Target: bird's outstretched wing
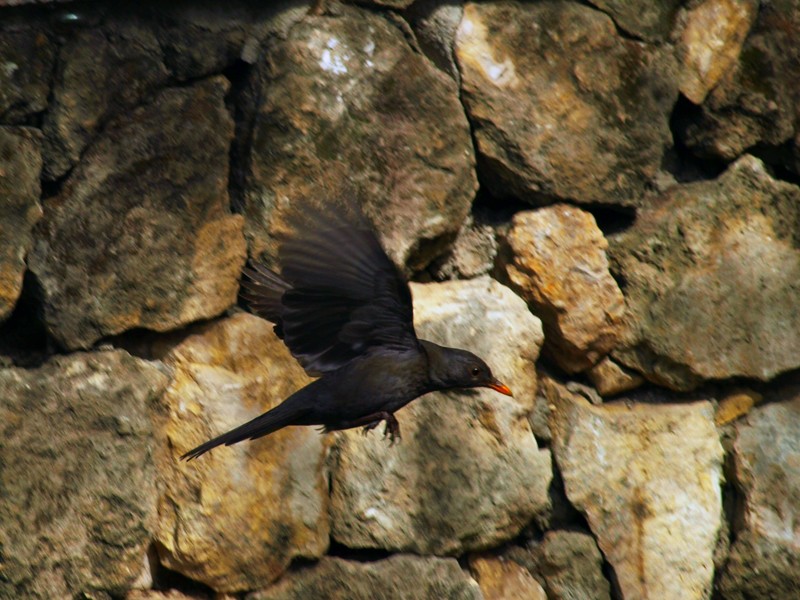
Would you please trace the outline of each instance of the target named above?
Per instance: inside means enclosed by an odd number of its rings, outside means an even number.
[[[335,370],[374,347],[381,346],[405,350],[418,344],[414,330],[412,300],[407,280],[387,256],[368,220],[353,203],[338,205],[332,203],[312,207],[303,213],[295,212],[288,221],[291,227],[279,247],[280,276],[260,264],[245,270],[242,297],[255,313],[275,323],[275,330],[308,373],[315,375]]]

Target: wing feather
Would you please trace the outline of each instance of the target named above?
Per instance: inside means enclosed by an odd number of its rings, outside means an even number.
[[[380,346],[407,349],[418,345],[413,326],[413,308],[408,282],[386,254],[369,222],[353,202],[341,206],[327,203],[301,213],[297,211],[288,219],[289,231],[279,247],[280,276],[261,264],[245,270],[241,296],[255,313],[275,323],[275,330],[308,373],[316,375],[335,370],[371,349]]]

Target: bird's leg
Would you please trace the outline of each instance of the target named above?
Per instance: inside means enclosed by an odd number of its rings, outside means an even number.
[[[393,414],[388,413],[386,418],[385,416],[386,426],[384,432],[384,438],[389,437],[390,441],[390,445],[394,445],[396,441],[400,441],[401,437],[399,422]]]

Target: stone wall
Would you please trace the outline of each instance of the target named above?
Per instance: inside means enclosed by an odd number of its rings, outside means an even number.
[[[460,2],[395,0],[347,3],[231,2],[0,3],[0,598],[374,598],[723,599],[800,598],[800,2],[794,0]],[[391,256],[412,277],[417,330],[430,340],[473,349],[516,391],[514,399],[487,392],[430,394],[401,411],[404,439],[392,447],[378,435],[290,428],[258,441],[221,449],[188,464],[177,457],[200,442],[261,413],[309,380],[267,324],[237,307],[240,271],[248,257],[275,263],[275,238],[291,205],[344,193],[360,198]]]

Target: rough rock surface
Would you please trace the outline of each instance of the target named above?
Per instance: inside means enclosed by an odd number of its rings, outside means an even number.
[[[163,51],[163,57],[166,67],[174,78],[183,81],[220,73],[236,65],[238,60],[247,65],[255,63],[264,45],[272,34],[285,34],[289,27],[307,13],[308,7],[299,3],[286,1],[258,3],[233,1],[222,4],[211,0],[198,0],[193,2],[153,3],[147,7],[153,12],[153,19],[156,23],[155,34]]]
[[[675,17],[681,4],[681,0],[663,0],[655,3],[649,0],[590,0],[590,3],[609,15],[619,27],[635,37],[647,40],[662,41],[668,37],[674,24]]]
[[[46,109],[56,51],[56,43],[42,26],[41,20],[33,18],[29,15],[18,14],[14,16],[4,14],[0,29],[0,108],[0,122],[13,124],[25,122],[30,116]]]
[[[463,3],[443,3],[438,0],[417,0],[406,14],[413,29],[420,47],[439,69],[448,74],[456,81],[460,83],[460,75],[454,53],[454,42],[457,29],[463,15]]]
[[[398,264],[410,261],[414,269],[422,267],[439,253],[442,238],[453,238],[465,220],[477,187],[469,126],[459,100],[455,83],[420,54],[414,52],[400,31],[378,15],[357,8],[341,7],[340,17],[308,17],[290,29],[287,39],[271,45],[252,83],[260,100],[254,123],[244,207],[252,253],[273,254],[269,236],[280,229],[286,206],[294,199],[319,199],[343,193],[369,199],[367,210],[381,232],[388,250]]]
[[[568,372],[580,371],[592,365],[613,349],[622,330],[625,309],[624,298],[608,269],[606,253],[607,243],[591,214],[568,205],[558,204],[550,207],[516,213],[506,239],[508,250],[505,267],[508,276],[517,291],[531,306],[534,313],[542,319],[545,335],[545,348],[555,361]]]
[[[592,535],[576,531],[557,530],[547,532],[542,541],[533,551],[537,571],[543,579],[548,600],[570,600],[583,598],[595,600],[611,599],[611,591],[609,583],[603,574],[603,558]]]
[[[331,526],[334,540],[353,548],[382,548],[420,553],[453,554],[486,547],[513,538],[532,518],[543,516],[549,508],[548,487],[552,476],[549,451],[539,449],[528,425],[527,414],[532,408],[536,384],[534,366],[542,337],[540,325],[516,294],[485,276],[474,280],[413,286],[417,335],[445,345],[470,349],[495,367],[494,374],[515,391],[513,399],[489,390],[429,394],[397,413],[404,439],[392,447],[376,432],[364,437],[358,430],[338,433],[335,464],[332,474]]]
[[[0,127],[0,323],[10,314],[20,294],[25,267],[25,257],[33,241],[32,229],[43,213],[39,202],[40,188],[41,156],[40,152],[41,136],[36,129],[21,127]]]
[[[645,380],[642,376],[625,368],[607,356],[587,371],[587,375],[601,397],[611,397],[636,388],[640,386]]]
[[[159,44],[152,30],[130,14],[122,18],[113,18],[105,22],[101,28],[79,27],[66,40],[60,52],[50,108],[44,118],[43,129],[45,136],[43,151],[45,175],[50,179],[60,178],[77,163],[85,149],[111,117],[124,115],[167,81],[168,76]]]
[[[248,596],[248,600],[305,600],[311,598],[338,598],[350,600],[419,600],[431,598],[445,598],[455,600],[482,600],[481,592],[476,582],[463,572],[456,560],[408,555],[395,555],[383,560],[364,563],[347,561],[339,558],[324,558],[316,565],[299,570],[288,575],[271,588]]]
[[[751,377],[765,380],[800,366],[800,312],[796,309],[800,288],[800,250],[797,224],[800,220],[800,187],[773,179],[759,160],[745,155],[716,180],[700,182],[674,188],[655,208],[641,212],[632,228],[610,241],[610,254],[615,270],[625,282],[629,329],[623,347],[614,354],[623,363],[643,373],[651,381],[677,389],[692,388],[703,378]]]
[[[433,265],[433,275],[440,280],[455,278],[462,279],[467,279],[486,274],[493,268],[498,249],[498,244],[494,228],[489,224],[477,223],[470,219],[461,230],[452,245],[450,251]]]
[[[151,455],[152,427],[147,407],[160,395],[170,379],[163,369],[119,351],[56,357],[38,369],[0,369],[0,490],[0,560],[2,567],[0,598],[73,598],[81,592],[119,592],[129,587],[145,569],[146,553],[152,534],[156,507],[155,472]]]
[[[581,599],[610,600],[611,596],[610,585],[603,572],[603,559],[594,537],[584,531],[556,529],[546,532],[541,540],[530,540],[524,547],[512,546],[503,555],[504,559],[512,561],[526,568],[540,583],[547,595],[548,600],[577,600]]]
[[[674,405],[616,405],[593,406],[582,398],[563,394],[556,398],[551,422],[554,455],[563,478],[568,498],[578,510],[584,513],[602,551],[614,570],[623,598],[710,598],[714,572],[713,555],[722,518],[721,490],[723,453],[713,419],[713,408],[709,402]]]
[[[480,587],[484,600],[548,600],[544,590],[534,577],[522,566],[513,561],[490,556],[472,557],[469,562],[470,568]]]
[[[800,588],[800,389],[796,385],[778,393],[771,399],[781,401],[754,409],[744,421],[737,425],[733,451],[735,483],[741,494],[740,504],[734,525],[735,538],[721,584],[725,599],[742,600],[750,598],[795,598]]]
[[[723,77],[701,106],[683,116],[677,124],[681,137],[690,150],[701,156],[734,160],[750,147],[758,145],[776,146],[791,140],[799,132],[796,125],[800,109],[800,87],[796,84],[800,76],[800,45],[796,44],[797,33],[800,29],[800,2],[796,0],[782,0],[777,2],[760,2],[756,21],[745,41],[737,62]]]
[[[759,4],[757,0],[706,0],[688,11],[678,48],[681,64],[680,91],[695,104],[701,104],[709,93],[738,61],[745,39],[755,19]]]
[[[665,149],[672,143],[668,122],[677,91],[674,59],[666,50],[621,38],[610,18],[598,11],[574,2],[548,1],[524,4],[511,2],[466,3],[456,42],[456,55],[462,74],[462,93],[473,128],[486,183],[493,194],[539,202],[552,197],[574,201],[642,205],[648,188],[658,173]]]
[[[234,125],[222,102],[228,86],[222,78],[216,78],[183,88],[166,89],[153,100],[109,124],[69,177],[61,194],[46,204],[43,227],[29,258],[30,269],[38,276],[44,298],[44,316],[49,332],[66,348],[86,348],[100,338],[138,327],[163,331],[217,315],[235,302],[240,272],[245,259],[242,217],[229,214],[227,188],[228,151]]]
[[[157,431],[159,446],[157,461],[161,492],[157,536],[160,558],[165,566],[220,591],[232,592],[259,588],[280,577],[295,557],[319,558],[328,546],[327,481],[325,468],[326,438],[312,428],[287,428],[260,440],[219,448],[188,463],[177,458],[198,444],[243,423],[268,410],[310,381],[265,320],[241,312],[215,323],[196,327],[193,333],[169,351],[163,360],[175,369],[175,377],[164,396]]]

